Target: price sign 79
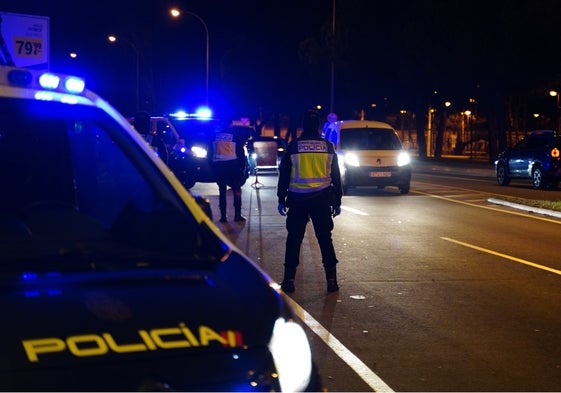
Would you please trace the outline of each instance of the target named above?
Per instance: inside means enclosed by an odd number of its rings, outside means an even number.
[[[40,38],[36,39],[32,38],[17,38],[15,41],[16,56],[21,57],[40,57],[43,55],[42,50],[42,41]]]

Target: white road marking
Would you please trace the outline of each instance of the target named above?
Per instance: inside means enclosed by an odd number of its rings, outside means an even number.
[[[365,212],[357,209],[352,208],[347,206],[341,205],[341,209],[358,215],[368,216],[368,213]]]
[[[503,258],[511,260],[515,262],[550,272],[561,276],[561,270],[554,269],[549,267],[532,262],[519,258],[504,254],[491,250],[457,240],[445,237],[441,237],[441,239],[461,245],[470,248],[480,251]]]
[[[324,327],[291,298],[287,297],[292,306],[299,316],[301,320],[337,354],[351,369],[355,371],[362,380],[376,392],[384,392],[393,393],[394,391],[376,374],[371,370],[355,355],[349,350],[334,336]]]

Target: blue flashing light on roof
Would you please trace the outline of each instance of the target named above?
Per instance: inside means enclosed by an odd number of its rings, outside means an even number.
[[[212,118],[212,111],[207,107],[199,107],[196,112],[196,116],[202,119],[208,119]]]
[[[30,86],[33,80],[33,76],[29,71],[13,69],[8,72],[7,75],[8,84],[15,86]]]
[[[195,113],[188,113],[182,110],[179,110],[175,112],[167,114],[168,116],[173,118],[180,119],[184,119],[191,118],[203,120],[208,120],[212,119],[212,111],[207,107],[199,107]]]
[[[188,113],[184,111],[181,110],[173,113],[171,113],[169,115],[170,117],[179,118],[186,118],[190,117]]]
[[[39,76],[39,85],[44,88],[46,89],[53,90],[58,88],[60,83],[60,77],[54,74],[48,73],[44,73]]]
[[[17,87],[33,88],[45,92],[55,92],[71,94],[75,95],[83,93],[85,89],[85,83],[83,79],[77,77],[57,74],[49,72],[43,72],[32,70],[7,67],[0,70],[0,85],[7,85]],[[40,99],[45,99],[46,96],[40,96]]]
[[[75,77],[69,77],[65,79],[64,84],[64,88],[70,93],[79,94],[83,92],[85,87],[85,83],[83,79]]]

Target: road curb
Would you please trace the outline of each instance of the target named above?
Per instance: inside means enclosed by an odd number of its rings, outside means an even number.
[[[561,218],[561,212],[558,212],[546,209],[529,206],[510,202],[494,198],[489,198],[486,200],[490,203],[501,205],[529,212],[559,218]]]

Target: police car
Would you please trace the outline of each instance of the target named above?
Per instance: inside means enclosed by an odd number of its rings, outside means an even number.
[[[200,108],[194,114],[181,111],[169,113],[164,116],[151,116],[151,134],[156,135],[161,139],[167,148],[168,156],[166,163],[185,188],[190,189],[198,182],[208,183],[216,181],[216,177],[211,167],[208,155],[209,146],[213,139],[216,131],[220,130],[225,127],[222,121],[212,117],[208,108]],[[246,167],[240,174],[240,185],[244,185],[250,174],[249,156],[246,147],[244,146],[247,162]],[[134,124],[134,117],[128,117],[129,123]],[[231,126],[236,128],[249,129],[249,127],[243,127]],[[249,138],[249,132],[245,139]]]
[[[271,278],[229,242],[149,145],[109,103],[85,88],[84,80],[54,73],[0,66],[0,314],[3,322],[0,338],[0,390],[7,391],[307,391],[322,390],[307,337],[285,296]]]

